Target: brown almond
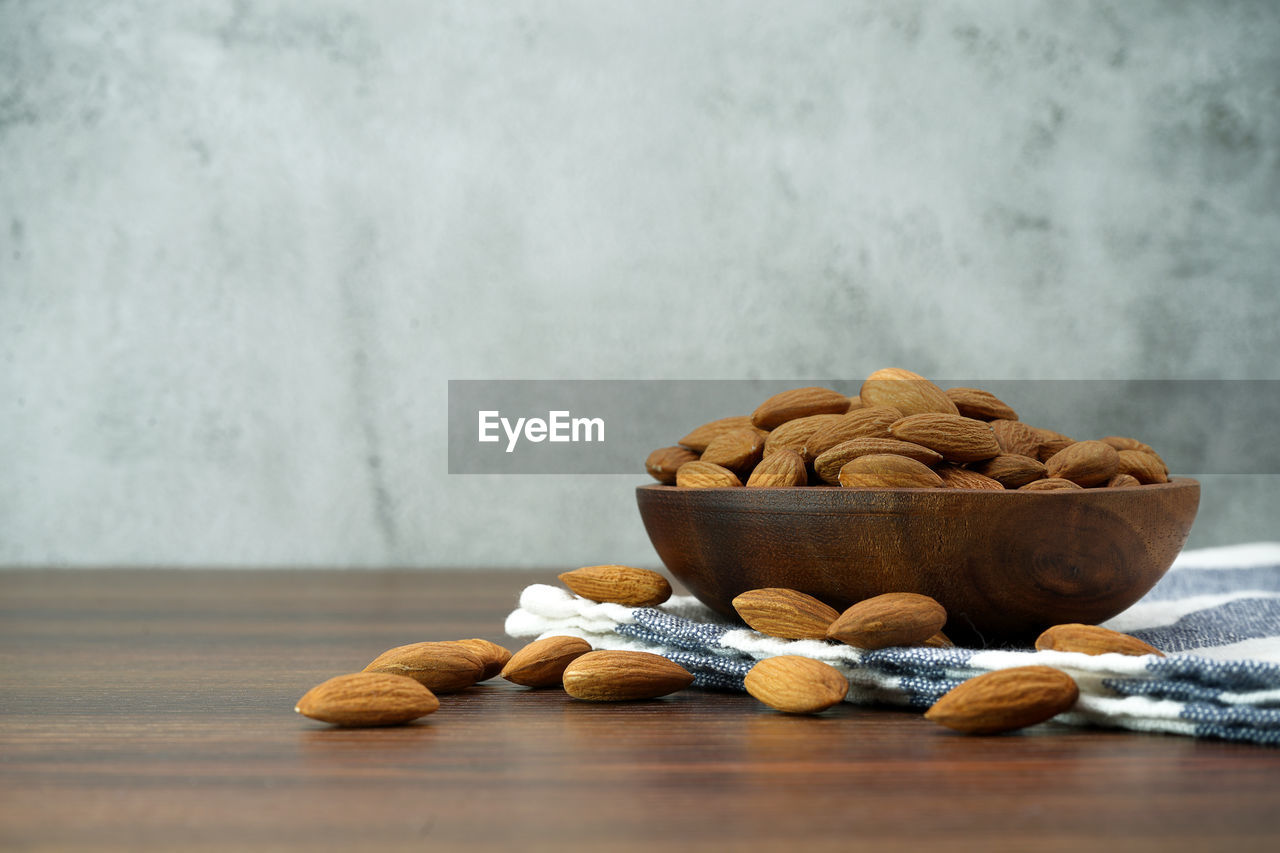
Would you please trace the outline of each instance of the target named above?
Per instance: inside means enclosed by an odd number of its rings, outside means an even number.
[[[558,575],[558,579],[575,594],[593,601],[615,603],[633,607],[651,607],[667,601],[673,592],[665,576],[647,569],[620,565],[599,565],[584,567]]]
[[[773,636],[788,639],[821,639],[825,637],[827,628],[838,616],[837,611],[815,598],[799,591],[783,588],[761,588],[741,593],[732,600],[732,605],[746,624],[755,630]]]
[[[410,677],[386,673],[361,672],[337,676],[311,688],[296,702],[295,711],[313,719],[345,727],[365,727],[399,725],[432,713],[439,708],[439,699],[426,687]]]
[[[1018,416],[1014,410],[990,392],[973,388],[958,387],[945,390],[946,394],[956,406],[960,415],[980,420],[989,421],[1000,419],[1018,421]]]
[[[398,674],[412,678],[437,694],[453,692],[469,687],[481,678],[485,669],[484,661],[472,651],[454,642],[422,642],[396,647],[383,652],[364,668],[365,672]]]
[[[1066,490],[1076,490],[1084,488],[1069,480],[1057,478],[1047,478],[1029,483],[1022,486],[1017,489],[1019,491],[1030,491],[1034,492]]]
[[[1053,626],[1042,633],[1035,642],[1035,649],[1074,652],[1092,655],[1111,653],[1135,656],[1151,655],[1164,656],[1158,649],[1132,636],[1095,625],[1071,623]]]
[[[1058,670],[1043,666],[1027,666],[994,671],[969,679],[942,696],[925,714],[925,718],[966,734],[991,734],[1018,729],[1045,721],[1071,708],[1078,699],[1078,687],[1070,676]]]
[[[859,395],[853,395],[849,397],[850,404],[849,411],[856,409],[861,408],[865,405]]]
[[[591,650],[591,645],[581,638],[565,636],[553,636],[529,643],[513,655],[500,673],[501,677],[515,684],[531,687],[545,687],[561,684],[564,669],[575,659]]]
[[[716,420],[702,425],[692,431],[677,443],[698,453],[705,450],[712,440],[721,434],[737,429],[748,428],[752,427],[750,416],[733,416]]]
[[[822,481],[832,484],[839,484],[839,471],[848,462],[859,457],[876,454],[888,454],[905,456],[928,466],[936,465],[942,461],[942,456],[935,451],[913,443],[901,441],[897,439],[864,437],[852,439],[836,445],[825,451],[814,460],[814,471]]]
[[[496,643],[478,638],[453,641],[467,649],[480,658],[484,666],[481,676],[476,680],[484,681],[497,676],[512,656],[511,651]]]
[[[742,483],[734,472],[716,464],[700,461],[687,462],[677,470],[676,486],[686,488],[708,488],[741,487]]]
[[[1141,485],[1140,481],[1131,475],[1124,473],[1119,473],[1113,477],[1106,483],[1106,487],[1111,488],[1132,487]]]
[[[935,384],[916,373],[901,368],[888,368],[874,371],[862,384],[859,396],[865,406],[888,406],[898,409],[905,416],[927,412],[933,412],[958,415],[958,410],[954,402]]]
[[[805,443],[801,453],[806,462],[813,462],[817,456],[843,442],[862,437],[888,438],[890,426],[903,416],[898,410],[890,407],[877,406],[862,408],[841,416],[835,421],[814,432]]]
[[[1119,450],[1117,454],[1117,473],[1130,475],[1143,484],[1163,483],[1168,481],[1167,471],[1161,459],[1152,452],[1137,450]]]
[[[1003,453],[1026,456],[1038,460],[1042,437],[1037,429],[1019,421],[1001,419],[989,422]]]
[[[938,467],[935,471],[943,481],[945,487],[955,489],[969,489],[1004,490],[1005,488],[1000,482],[976,471],[958,467],[951,464],[947,464]]]
[[[688,687],[693,681],[693,675],[677,664],[657,654],[635,651],[593,651],[576,658],[563,672],[563,684],[565,691],[576,699],[591,701],[625,701],[658,698]]]
[[[942,605],[929,596],[912,593],[888,593],[861,601],[847,609],[830,625],[826,633],[826,637],[861,649],[877,649],[895,646],[909,646],[921,644],[940,631],[946,622],[947,614]]]
[[[1119,466],[1118,452],[1111,446],[1101,441],[1089,440],[1074,443],[1057,452],[1045,462],[1048,477],[1069,480],[1085,487],[1104,484],[1118,472]]]
[[[810,658],[792,655],[785,655],[764,659],[755,664],[744,678],[744,685],[748,693],[765,704],[782,712],[800,714],[816,714],[840,703],[848,692],[848,681],[840,671],[827,663]]]
[[[940,630],[931,637],[919,644],[926,647],[939,648],[950,648],[955,646],[954,642],[950,640],[948,636]]]
[[[973,464],[972,470],[998,481],[1007,489],[1017,489],[1026,484],[1047,477],[1046,466],[1035,457],[1009,453],[1002,453],[998,456]]]
[[[849,409],[849,397],[830,389],[811,386],[784,391],[769,398],[756,409],[751,418],[753,425],[762,429],[771,430],[784,423],[797,418],[826,413],[844,414]]]
[[[751,469],[760,461],[764,443],[764,436],[760,431],[748,428],[724,432],[711,441],[701,455],[701,461],[718,465],[740,474]]]
[[[1109,436],[1099,439],[1113,447],[1118,451],[1125,450],[1136,450],[1153,453],[1155,452],[1150,446],[1134,438],[1119,436]]]
[[[647,473],[662,484],[673,485],[676,481],[676,473],[679,467],[687,462],[695,461],[700,457],[697,453],[680,446],[672,446],[654,450],[648,457],[645,464]]]
[[[1039,437],[1039,447],[1035,457],[1045,462],[1054,455],[1072,444],[1076,443],[1073,438],[1051,430],[1036,427],[1035,431]]]
[[[847,488],[941,488],[944,484],[939,475],[922,463],[910,458],[894,454],[870,454],[853,459],[841,467],[838,477],[840,485]]]
[[[747,488],[768,488],[804,486],[807,482],[808,474],[804,459],[793,450],[786,449],[768,456],[755,467],[746,483]]]
[[[766,459],[773,454],[782,450],[791,450],[802,455],[806,443],[813,433],[841,419],[844,415],[832,414],[820,414],[788,421],[767,434],[763,454]]]
[[[930,412],[908,416],[894,423],[889,429],[892,437],[922,445],[938,452],[949,462],[972,462],[991,458],[1000,454],[1001,448],[990,425],[986,422],[958,415],[951,415]]]

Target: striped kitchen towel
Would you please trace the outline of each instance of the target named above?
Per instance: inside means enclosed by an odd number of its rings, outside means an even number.
[[[696,687],[743,691],[743,677],[757,660],[783,654],[803,655],[831,663],[847,675],[851,686],[845,701],[861,704],[883,703],[925,709],[961,681],[988,671],[1033,664],[1048,665],[1070,673],[1081,687],[1078,705],[1055,719],[1068,724],[1095,725],[1280,745],[1280,542],[1185,551],[1167,574],[1141,601],[1104,625],[1131,634],[1165,652],[1167,656],[1088,655],[1053,651],[904,647],[865,651],[824,641],[776,639],[726,622],[690,596],[676,596],[657,608],[634,608],[586,600],[555,586],[536,584],[524,589],[517,609],[506,619],[506,632],[517,639],[567,634],[587,639],[594,648],[642,650],[661,654],[694,673]]]

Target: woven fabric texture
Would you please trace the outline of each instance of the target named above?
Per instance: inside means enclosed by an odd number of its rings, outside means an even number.
[[[744,674],[760,659],[783,654],[802,655],[832,663],[850,679],[847,701],[860,704],[887,704],[925,709],[961,681],[985,672],[1033,664],[1049,665],[1071,674],[1081,687],[1077,706],[1054,719],[1067,724],[1103,726],[1280,745],[1280,543],[1263,543],[1183,552],[1163,580],[1135,605],[1104,625],[1135,636],[1166,652],[1167,657],[1003,649],[899,647],[868,652],[824,641],[778,639],[730,624],[691,597],[674,597],[658,608],[632,608],[589,601],[556,586],[536,584],[525,589],[506,623],[507,634],[520,639],[566,634],[581,637],[599,649],[631,649],[659,653],[694,673],[696,687],[742,691]]]

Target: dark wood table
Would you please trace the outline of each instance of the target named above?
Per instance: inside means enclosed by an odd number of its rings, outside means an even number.
[[[961,737],[903,711],[843,707],[816,718],[783,717],[744,695],[689,691],[653,702],[606,705],[579,703],[558,690],[533,691],[494,681],[442,699],[441,709],[417,724],[393,729],[339,730],[296,716],[293,703],[307,688],[330,676],[359,669],[386,647],[421,640],[480,636],[510,645],[502,621],[526,583],[553,580],[552,572],[104,571],[0,572],[0,847],[7,849],[265,849],[720,850],[1007,849],[1242,850],[1280,850],[1280,750],[1250,745],[1051,726],[994,738]]]

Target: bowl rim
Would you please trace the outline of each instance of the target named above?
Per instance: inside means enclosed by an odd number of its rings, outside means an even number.
[[[904,488],[872,488],[866,487],[850,488],[836,485],[769,487],[726,487],[690,488],[660,483],[648,483],[637,486],[637,491],[675,493],[690,495],[704,493],[722,496],[726,494],[741,493],[774,494],[788,492],[799,494],[830,494],[839,492],[854,495],[955,494],[1009,495],[1061,495],[1077,497],[1081,495],[1120,494],[1132,495],[1201,485],[1198,480],[1187,477],[1172,477],[1164,483],[1117,487],[1096,487],[1024,492],[1017,489],[983,489],[942,487]]]

